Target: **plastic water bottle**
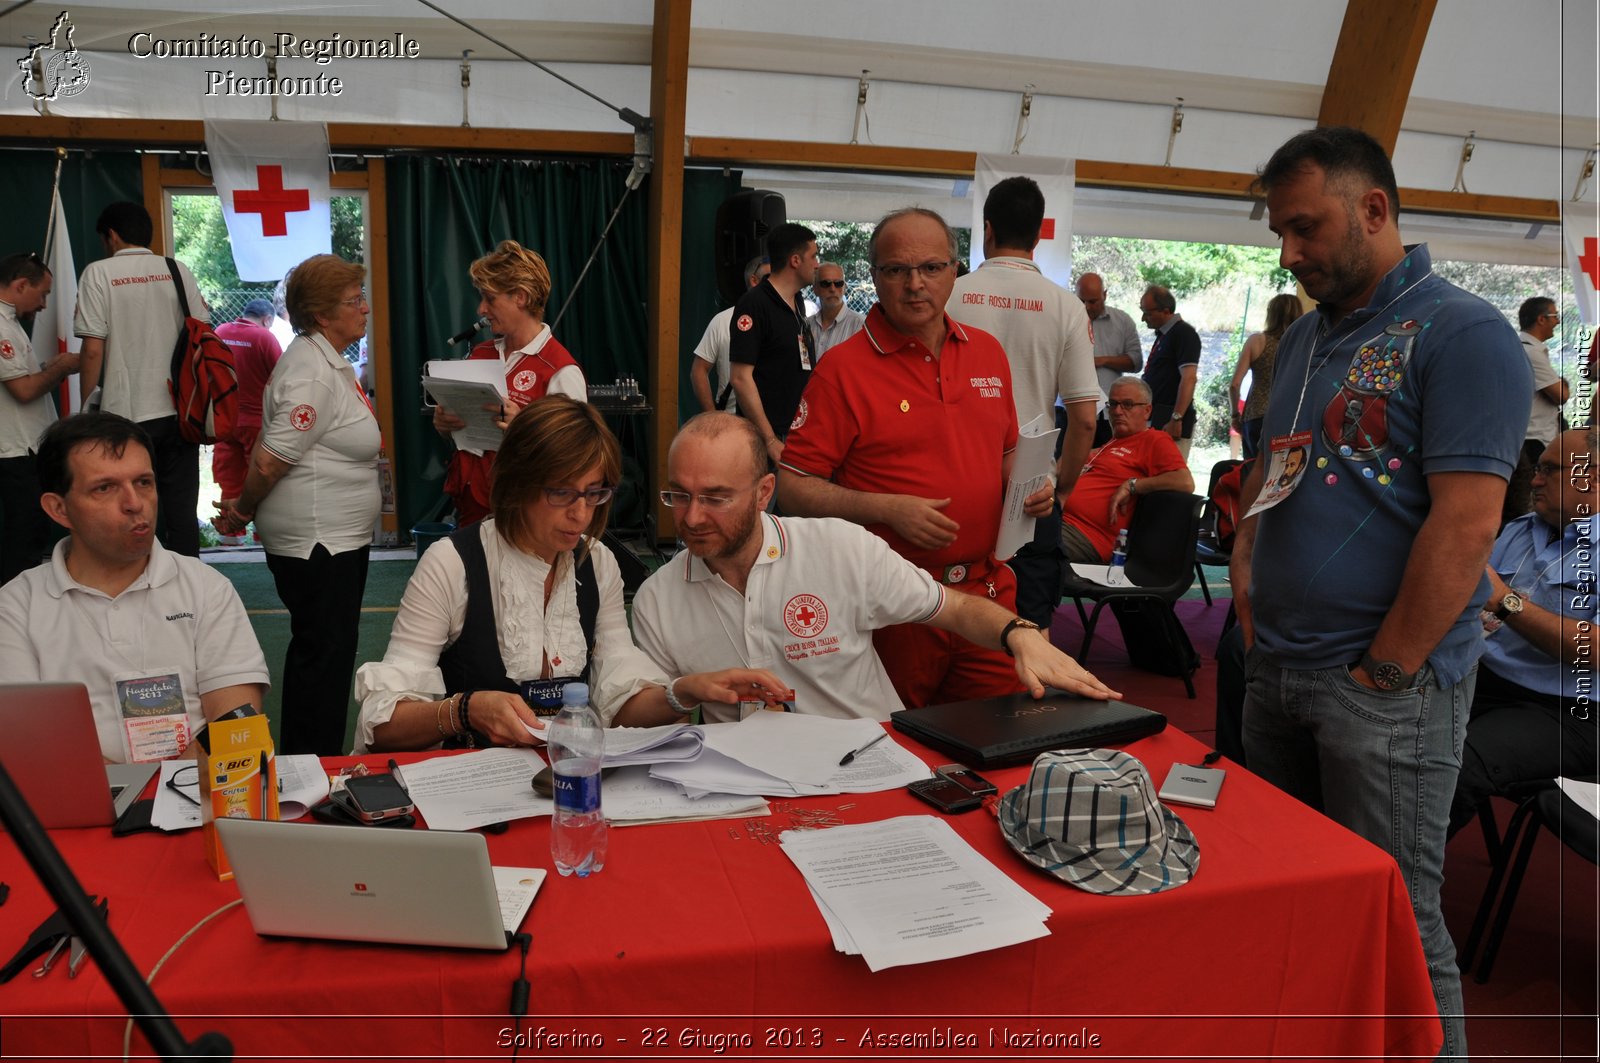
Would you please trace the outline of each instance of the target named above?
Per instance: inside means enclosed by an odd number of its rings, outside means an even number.
[[[1115,545],[1111,557],[1107,572],[1107,583],[1111,585],[1126,585],[1128,581],[1125,575],[1128,536],[1127,529],[1123,528],[1119,530]]]
[[[554,811],[551,828],[551,854],[557,870],[563,877],[575,874],[581,878],[603,869],[608,846],[608,829],[601,803],[601,762],[605,732],[589,701],[589,685],[575,682],[564,687],[561,712],[550,723],[547,734],[547,746],[554,779]]]

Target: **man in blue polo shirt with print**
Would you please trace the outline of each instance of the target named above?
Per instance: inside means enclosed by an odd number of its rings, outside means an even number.
[[[1231,565],[1247,648],[1244,742],[1252,770],[1393,854],[1409,888],[1444,1030],[1443,1056],[1466,1056],[1463,1005],[1454,949],[1439,908],[1444,845],[1482,637],[1478,608],[1490,593],[1483,569],[1497,532],[1501,502],[1519,451],[1532,392],[1531,374],[1513,330],[1495,308],[1434,275],[1426,246],[1402,245],[1394,171],[1382,147],[1367,134],[1350,128],[1318,128],[1298,135],[1277,150],[1259,175],[1272,229],[1282,240],[1281,262],[1320,305],[1287,330],[1279,350],[1274,388],[1262,431],[1262,456],[1244,489],[1243,502],[1261,501],[1239,528]],[[1260,493],[1264,475],[1275,487]]]

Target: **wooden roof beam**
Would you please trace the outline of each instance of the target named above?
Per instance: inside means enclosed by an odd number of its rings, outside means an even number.
[[[1368,132],[1392,156],[1437,0],[1348,0],[1344,19],[1332,59],[1317,120],[1318,126],[1351,126]]]

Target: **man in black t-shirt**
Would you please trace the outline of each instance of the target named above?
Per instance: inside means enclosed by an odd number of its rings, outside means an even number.
[[[815,234],[804,226],[788,222],[771,230],[766,242],[772,271],[769,277],[743,295],[735,305],[730,336],[731,375],[740,413],[752,422],[759,432],[775,465],[781,458],[783,441],[793,421],[816,358],[800,291],[812,283],[819,263]]]

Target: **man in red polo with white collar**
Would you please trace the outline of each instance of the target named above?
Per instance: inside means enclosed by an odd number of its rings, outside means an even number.
[[[1006,477],[1019,433],[1005,352],[991,334],[955,322],[943,312],[955,282],[956,238],[934,211],[910,207],[887,215],[875,229],[868,247],[879,299],[862,330],[830,351],[808,383],[782,454],[778,488],[782,512],[803,516],[836,516],[864,525],[949,588],[987,596],[1014,610],[1015,581],[1009,569],[994,558]],[[898,694],[910,708],[1019,691],[1013,662],[1002,651],[983,649],[955,635],[915,624],[879,629],[874,642]],[[1029,516],[1050,512],[1053,489],[1048,483],[1029,502]]]

